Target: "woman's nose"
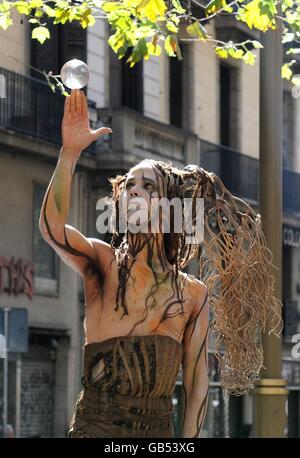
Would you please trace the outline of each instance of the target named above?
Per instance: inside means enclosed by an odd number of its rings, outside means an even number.
[[[139,195],[136,189],[132,188],[130,191],[130,195],[131,197],[135,197]]]

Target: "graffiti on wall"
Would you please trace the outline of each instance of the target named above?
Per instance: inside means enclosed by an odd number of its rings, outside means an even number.
[[[16,260],[13,256],[9,259],[0,255],[0,293],[7,293],[10,295],[14,294],[16,296],[20,294],[26,294],[31,300],[34,292],[33,283],[34,266],[32,262],[25,262],[21,257]]]

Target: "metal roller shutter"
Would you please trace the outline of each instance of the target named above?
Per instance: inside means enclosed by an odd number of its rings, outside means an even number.
[[[54,385],[55,377],[53,361],[25,360],[22,364],[22,379],[21,402],[21,437],[53,437],[53,423],[54,401]]]

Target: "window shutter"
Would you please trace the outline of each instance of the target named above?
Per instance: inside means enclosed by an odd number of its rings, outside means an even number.
[[[130,54],[130,50],[127,50],[125,56],[121,59],[122,65],[122,105],[133,109],[139,111],[137,112],[143,113],[143,62],[141,61],[137,62],[131,69],[129,65],[126,61]]]
[[[86,62],[87,54],[87,34],[86,29],[83,29],[77,21],[72,23],[56,24],[49,23],[47,26],[50,32],[50,38],[41,44],[36,40],[31,40],[31,65],[40,70],[48,73],[51,69],[54,75],[59,75],[62,67],[69,59],[76,58]],[[47,85],[39,85],[35,82],[32,82],[31,99],[32,115],[34,119],[36,134],[41,138],[50,138],[60,144],[61,142],[61,121],[63,116],[64,98],[57,93],[54,95]],[[31,69],[31,76],[40,79],[45,82],[43,75]],[[82,89],[86,93],[86,87]],[[31,23],[30,31],[33,26]]]
[[[56,74],[58,74],[60,70],[59,65],[59,25],[48,24],[47,26],[49,29],[50,35],[50,39],[47,39],[42,45],[36,40],[30,39],[31,47],[30,49],[31,53],[31,65],[43,71],[49,72],[51,70]],[[44,79],[43,75],[31,69],[31,76],[35,78]],[[30,24],[30,37],[34,26],[33,24]]]
[[[60,63],[61,67],[65,62],[74,58],[87,62],[87,29],[83,29],[78,22],[72,22],[61,26],[60,31],[60,40],[59,38],[61,52],[60,55]]]

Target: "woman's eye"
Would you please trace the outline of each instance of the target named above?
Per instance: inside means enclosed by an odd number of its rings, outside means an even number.
[[[145,183],[145,188],[148,189],[153,189],[153,185],[149,183],[147,183],[146,185]]]

